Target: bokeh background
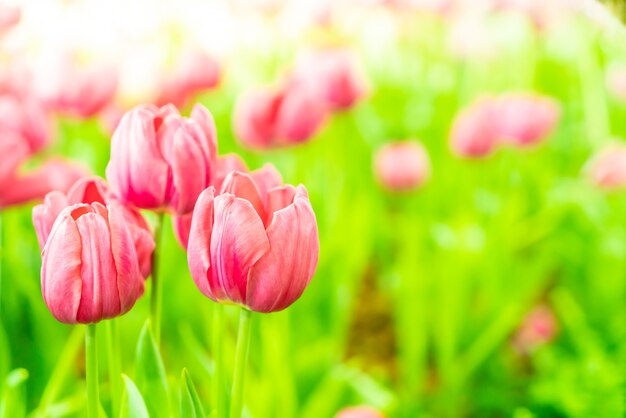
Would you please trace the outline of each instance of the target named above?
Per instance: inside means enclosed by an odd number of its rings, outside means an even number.
[[[257,418],[326,418],[348,405],[369,404],[390,417],[617,417],[626,414],[626,31],[611,11],[595,1],[576,0],[218,1],[150,1],[27,0],[0,3],[0,91],[3,102],[19,98],[17,107],[0,105],[0,142],[7,136],[31,99],[45,115],[46,145],[19,166],[26,178],[52,159],[72,160],[90,172],[104,177],[112,133],[121,114],[137,104],[175,102],[186,113],[196,101],[205,105],[216,119],[220,154],[238,151],[251,170],[273,162],[288,183],[305,183],[318,219],[321,247],[318,271],[301,299],[286,311],[255,317],[245,414]],[[84,407],[82,330],[55,322],[42,301],[39,282],[40,254],[31,219],[32,206],[43,196],[21,196],[9,184],[0,189],[1,227],[0,364],[1,416],[80,417]],[[307,54],[331,49],[350,53],[353,74],[361,87],[354,103],[328,112],[307,138],[256,147],[236,133],[235,110],[246,93],[261,86],[281,86]],[[210,351],[212,303],[199,293],[189,276],[185,255],[167,220],[160,263],[165,290],[161,352],[170,390],[171,416],[177,416],[181,370],[187,367],[207,411],[212,402],[209,386],[214,368]],[[150,308],[145,296],[130,313],[116,320],[122,372],[134,376],[137,338]],[[395,140],[422,144],[426,158],[407,161],[393,155],[386,169],[412,172],[406,188],[386,179],[376,160],[381,149]],[[455,140],[480,141],[504,118],[532,139],[522,146],[509,141],[477,153],[455,145]],[[524,106],[498,114],[505,105],[493,98],[521,97],[547,99],[554,114],[548,123]],[[227,308],[226,358],[232,368],[237,311]],[[458,120],[493,99],[492,112],[476,126]],[[302,105],[290,115],[297,122],[310,116],[311,107]],[[68,187],[52,173],[28,185],[56,181],[55,188]],[[106,380],[102,378],[103,404],[110,417]],[[180,88],[180,79],[198,81]]]

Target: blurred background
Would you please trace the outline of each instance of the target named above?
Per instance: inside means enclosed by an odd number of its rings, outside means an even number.
[[[390,417],[617,417],[626,414],[626,31],[611,8],[591,0],[406,0],[284,1],[280,0],[178,1],[0,0],[0,268],[0,415],[5,416],[79,417],[84,406],[82,330],[55,322],[44,305],[39,284],[40,254],[31,219],[31,209],[50,189],[66,190],[84,172],[104,176],[111,136],[122,114],[137,104],[176,104],[185,115],[197,101],[207,106],[216,120],[219,154],[238,152],[251,170],[273,162],[287,183],[306,184],[317,216],[321,243],[318,271],[301,299],[284,312],[256,316],[246,397],[246,416],[258,418],[325,418],[350,405],[369,404]],[[198,292],[188,273],[185,253],[167,221],[161,267],[165,292],[161,352],[174,400],[183,366],[187,368],[204,403],[210,406],[212,303]],[[138,334],[149,310],[145,296],[129,314],[115,320],[120,334],[122,371],[133,377]],[[226,357],[232,368],[237,311],[227,309]],[[111,417],[106,384],[103,379],[103,405]]]

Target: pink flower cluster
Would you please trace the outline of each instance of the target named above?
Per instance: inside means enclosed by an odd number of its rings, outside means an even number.
[[[481,98],[457,114],[453,122],[450,134],[450,144],[453,151],[458,156],[470,158],[478,158],[488,156],[500,145],[509,145],[519,147],[528,147],[538,144],[550,134],[557,124],[560,113],[557,103],[551,98],[535,94],[523,93],[509,93],[498,96]]]
[[[55,318],[64,323],[91,323],[120,315],[129,310],[143,293],[145,279],[150,275],[154,245],[153,234],[138,209],[148,209],[172,214],[178,237],[188,250],[188,260],[192,278],[202,293],[218,302],[235,303],[260,312],[270,312],[284,309],[298,299],[312,278],[317,264],[319,243],[316,220],[304,186],[283,185],[280,175],[271,165],[250,173],[237,155],[217,156],[217,136],[212,116],[206,108],[196,104],[189,118],[183,117],[173,105],[158,107],[141,105],[125,114],[113,135],[110,160],[106,171],[109,184],[98,178],[81,179],[66,194],[56,191],[49,193],[42,204],[33,208],[33,220],[41,248],[43,260],[41,277],[44,300]]]
[[[274,85],[255,88],[241,95],[237,102],[233,123],[237,138],[245,145],[251,148],[265,149],[298,144],[307,141],[318,132],[326,120],[330,112],[348,109],[355,105],[367,93],[367,86],[355,56],[349,50],[330,48],[313,51],[301,57],[296,63],[292,72],[282,81]]]

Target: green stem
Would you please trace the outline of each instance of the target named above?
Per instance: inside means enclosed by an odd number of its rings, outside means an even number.
[[[0,208],[0,311],[1,313],[2,299],[2,289],[3,283],[2,279],[3,275],[3,271],[2,269],[4,257],[4,247],[2,221],[2,211]]]
[[[113,319],[105,322],[107,342],[107,357],[109,377],[111,405],[114,416],[120,412],[120,392],[121,374],[119,360],[119,354],[117,349],[118,345],[117,332],[117,321]]]
[[[221,418],[226,416],[225,392],[223,351],[225,330],[224,317],[224,305],[214,303],[211,345],[214,367],[214,374],[212,384],[212,393],[214,414],[216,418]]]
[[[164,216],[163,212],[158,214],[157,223],[155,229],[155,247],[152,258],[152,280],[151,303],[151,317],[152,327],[157,345],[161,344],[160,343],[162,296],[162,286],[159,267],[159,254],[161,250],[162,226],[163,226]]]
[[[87,324],[86,337],[85,336],[86,359],[87,398],[88,418],[98,418],[100,405],[99,400],[98,375],[97,343],[96,338],[96,324]]]
[[[251,331],[251,311],[246,308],[241,308],[240,317],[235,357],[235,366],[231,393],[230,414],[230,418],[241,418],[243,409],[243,395],[244,383],[249,347],[249,343]]]
[[[66,343],[61,352],[60,356],[50,377],[42,395],[40,403],[34,417],[41,418],[48,416],[47,409],[56,399],[69,372],[73,367],[84,337],[84,328],[81,326],[75,326],[72,330]]]

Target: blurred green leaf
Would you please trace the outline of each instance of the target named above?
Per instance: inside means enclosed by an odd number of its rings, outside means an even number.
[[[142,394],[145,401],[151,417],[170,417],[170,408],[168,394],[168,385],[162,359],[157,345],[151,331],[149,321],[146,322],[140,334],[136,354],[136,365],[135,378],[137,386]]]
[[[120,412],[119,415],[120,418],[149,418],[150,416],[143,398],[134,382],[126,375],[122,374],[122,376],[125,386],[125,390],[123,394]]]

